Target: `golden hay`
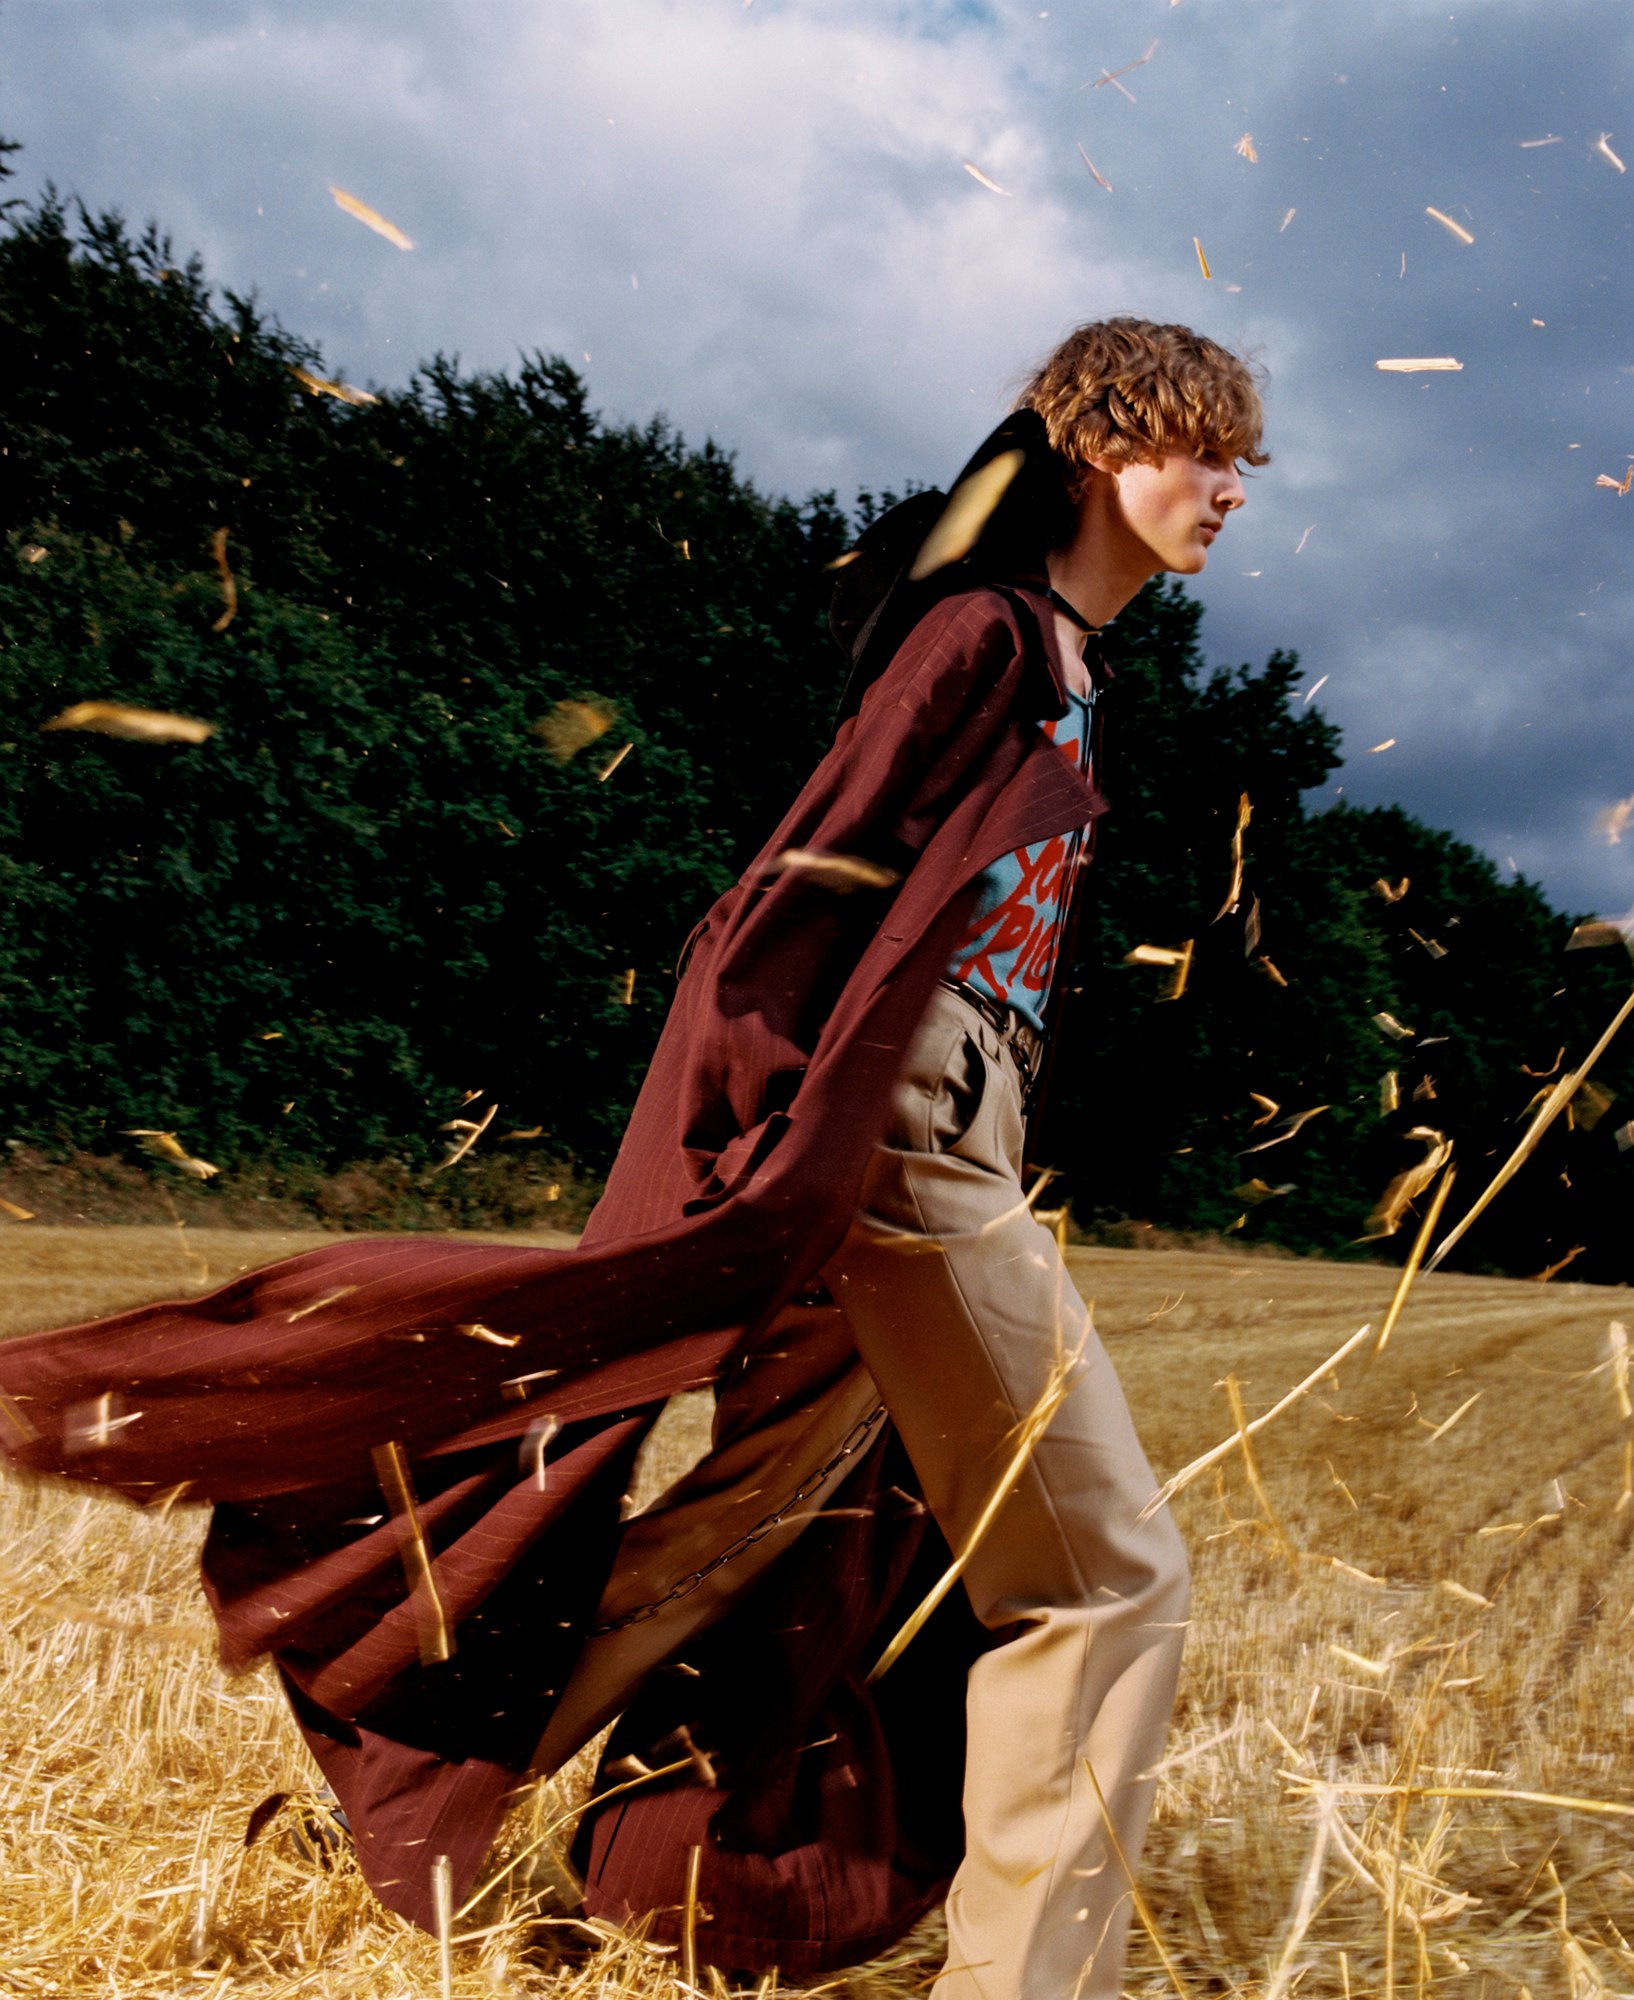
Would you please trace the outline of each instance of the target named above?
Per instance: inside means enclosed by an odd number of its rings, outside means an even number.
[[[1386,1353],[1354,1357],[1254,1437],[1262,1506],[1236,1449],[1176,1502],[1198,1570],[1194,1630],[1141,1887],[1171,1967],[1137,1926],[1127,1992],[1315,1996],[1585,1994],[1634,1990],[1634,1865],[1630,1853],[1634,1506],[1622,1505],[1630,1424],[1606,1384],[1609,1324],[1632,1319],[1624,1292],[1438,1275],[1421,1277]],[[23,1995],[388,2000],[440,1990],[439,1944],[380,1912],[351,1868],[302,1862],[285,1838],[300,1797],[246,1850],[249,1812],[271,1790],[306,1793],[316,1780],[269,1673],[229,1680],[215,1663],[193,1576],[203,1517],[183,1508],[162,1519],[95,1497],[8,1482],[0,1487],[4,1763],[0,1768],[0,1990]],[[1160,1474],[1191,1460],[1239,1427],[1223,1382],[1234,1377],[1252,1421],[1366,1319],[1379,1323],[1394,1287],[1386,1270],[1195,1252],[1071,1251],[1068,1261],[1106,1336]],[[536,1914],[553,1872],[547,1833],[570,1816],[588,1771],[583,1758],[512,1817],[487,1896],[452,1914],[451,1993],[675,2000],[677,1953],[610,1933],[588,1959],[559,1953],[572,1927]],[[73,1230],[24,1227],[6,1233],[1,1333],[76,1318],[165,1291],[186,1292],[318,1238],[152,1228]],[[882,1959],[825,1985],[825,1993],[908,2000],[935,1972],[934,1923]],[[685,1464],[704,1434],[703,1398],[670,1411],[641,1484],[649,1495]]]

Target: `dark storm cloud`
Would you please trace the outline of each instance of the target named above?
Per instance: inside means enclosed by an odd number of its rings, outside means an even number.
[[[1595,818],[1634,789],[1634,676],[1627,667],[1634,501],[1594,485],[1634,455],[1634,324],[1627,278],[1634,180],[1594,148],[1599,134],[1634,167],[1634,125],[1618,133],[1631,30],[1620,5],[1491,1],[1445,12],[1408,0],[1258,0],[1094,0],[1042,8],[853,0],[555,0],[399,0],[399,5],[81,0],[14,0],[0,17],[0,128],[26,142],[21,175],[166,224],[219,283],[254,291],[352,380],[396,383],[438,349],[494,368],[537,346],[579,364],[603,410],[638,422],[664,408],[694,441],[713,434],[765,489],[797,493],[943,479],[1002,407],[1021,368],[1077,319],[1124,308],[1188,319],[1264,360],[1275,456],[1200,581],[1209,656],[1235,662],[1292,645],[1346,738],[1345,797],[1402,803],[1542,882],[1561,905],[1619,911],[1634,901],[1634,836],[1609,844]],[[332,181],[371,201],[417,241],[402,254],[334,208]],[[1464,362],[1458,375],[1381,376],[1378,357],[1447,354]],[[1424,211],[1433,204],[1475,237],[1467,246]]]

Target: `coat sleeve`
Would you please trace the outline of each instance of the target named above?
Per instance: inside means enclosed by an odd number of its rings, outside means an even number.
[[[712,913],[686,977],[708,985],[691,1011],[694,1058],[682,1112],[682,1143],[701,1157],[756,1128],[791,1096],[849,979],[939,823],[969,788],[1003,734],[1023,725],[1023,694],[1038,644],[1028,621],[1007,594],[987,589],[941,600],[915,627],[756,860]],[[777,866],[789,847],[860,859],[889,870],[898,880],[888,888],[837,888],[831,878]]]

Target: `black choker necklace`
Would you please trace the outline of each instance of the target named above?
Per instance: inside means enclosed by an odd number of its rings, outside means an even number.
[[[1099,635],[1102,628],[1093,624],[1053,586],[1048,589],[1049,601],[1076,626],[1086,634]]]

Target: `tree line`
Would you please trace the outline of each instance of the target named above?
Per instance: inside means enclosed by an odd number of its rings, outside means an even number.
[[[879,501],[765,497],[710,443],[693,449],[665,423],[609,425],[564,360],[537,354],[503,375],[433,358],[399,391],[333,382],[316,350],[176,253],[166,236],[47,199],[11,210],[0,238],[0,450],[7,534],[0,579],[0,1130],[44,1148],[128,1149],[130,1130],[172,1130],[224,1168],[270,1157],[331,1164],[385,1154],[428,1166],[497,1105],[495,1126],[593,1176],[608,1164],[672,991],[675,955],[700,912],[754,852],[827,741],[843,671],[824,624],[829,566]],[[1193,598],[1159,579],[1115,624],[1106,820],[1045,1146],[1081,1221],[1215,1231],[1333,1253],[1363,1236],[1381,1191],[1444,1133],[1462,1167],[1453,1214],[1507,1154],[1529,1101],[1585,1052],[1627,989],[1622,949],[1564,952],[1573,921],[1459,841],[1401,812],[1306,804],[1338,762],[1337,730],[1295,694],[1298,658],[1210,670]],[[1617,1048],[1466,1247],[1472,1265],[1538,1271],[1578,1248],[1572,1276],[1634,1276],[1618,1227],[1634,1167],[1620,1143],[1634,1058]],[[202,742],[133,740],[48,723],[88,700],[208,721]]]

